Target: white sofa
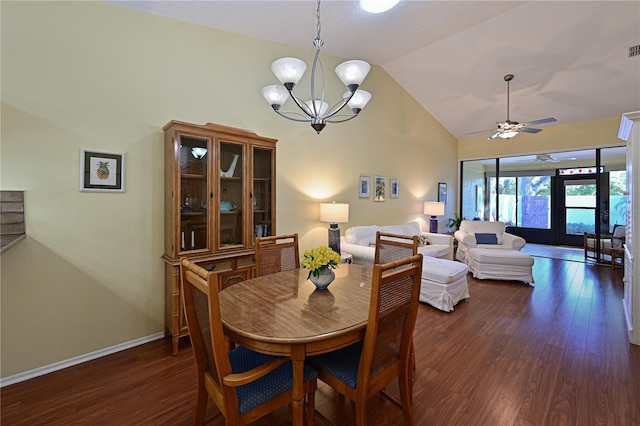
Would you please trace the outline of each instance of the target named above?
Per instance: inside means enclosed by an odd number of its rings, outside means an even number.
[[[353,263],[364,265],[372,265],[374,260],[375,250],[376,234],[378,231],[403,235],[423,235],[427,237],[431,244],[418,247],[418,252],[425,256],[444,259],[453,260],[453,239],[450,235],[422,232],[419,222],[412,222],[404,225],[394,225],[380,226],[376,225],[356,226],[350,227],[345,231],[345,235],[341,237],[341,252],[348,253],[353,256]]]
[[[504,250],[512,250],[519,251],[525,246],[526,242],[523,238],[506,232],[506,228],[504,222],[482,221],[475,221],[463,220],[460,225],[459,230],[453,234],[458,243],[456,255],[456,259],[463,262],[468,263],[468,251],[474,248]],[[496,235],[493,241],[492,235]],[[480,238],[480,243],[476,238]]]

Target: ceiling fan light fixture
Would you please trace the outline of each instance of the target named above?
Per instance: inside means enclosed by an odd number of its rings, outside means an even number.
[[[516,136],[520,132],[514,131],[506,131],[498,134],[498,137],[505,139],[508,139]]]

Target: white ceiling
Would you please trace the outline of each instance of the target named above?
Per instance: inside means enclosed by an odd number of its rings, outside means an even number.
[[[505,73],[516,75],[511,84],[510,119],[521,123],[554,116],[558,122],[536,126],[541,128],[616,116],[626,112],[640,110],[640,56],[628,57],[629,47],[640,44],[640,1],[408,1],[404,0],[387,13],[376,15],[361,10],[357,1],[323,1],[321,5],[321,36],[325,43],[322,52],[350,59],[362,59],[382,67],[458,139],[479,136],[466,133],[487,130],[487,137],[507,115]],[[316,5],[314,1],[108,1],[112,3],[236,33],[310,49],[308,64],[312,58],[312,41],[316,35]],[[265,72],[270,73],[269,64],[264,64]]]

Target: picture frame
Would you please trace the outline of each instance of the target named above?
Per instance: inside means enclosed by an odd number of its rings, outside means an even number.
[[[359,175],[358,188],[358,197],[361,198],[369,198],[370,194],[370,177],[365,175],[361,175],[360,177]]]
[[[397,179],[390,179],[390,198],[395,199],[399,198],[399,180]]]
[[[80,191],[85,192],[125,192],[125,153],[92,150],[81,148],[80,153]]]
[[[447,184],[445,183],[440,182],[438,185],[438,202],[443,202],[446,206],[447,190]]]
[[[384,176],[374,176],[374,191],[375,189],[374,198],[374,202],[384,202],[386,198],[386,194],[387,178]]]

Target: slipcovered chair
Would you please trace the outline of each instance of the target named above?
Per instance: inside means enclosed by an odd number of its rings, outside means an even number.
[[[456,259],[467,264],[468,251],[473,248],[505,250],[514,250],[519,251],[525,246],[526,242],[523,238],[506,232],[506,228],[504,222],[490,221],[476,221],[462,220],[459,230],[454,233],[454,237],[458,242],[458,246],[456,254]]]
[[[225,343],[219,305],[219,281],[218,274],[204,269],[186,258],[181,258],[180,275],[185,307],[185,312],[194,355],[197,373],[197,399],[195,424],[199,425],[203,424],[208,400],[212,399],[225,419],[225,424],[230,425],[248,424],[291,402],[291,395],[293,383],[293,366],[289,358],[270,356],[239,346],[229,352]],[[304,370],[304,392],[307,397],[307,419],[310,425],[314,423],[315,415],[314,397],[317,386],[317,372],[310,366],[305,363]]]

